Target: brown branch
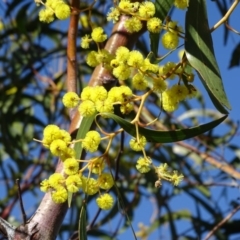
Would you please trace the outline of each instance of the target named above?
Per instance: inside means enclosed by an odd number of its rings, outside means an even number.
[[[20,204],[20,207],[23,219],[23,223],[26,224],[27,220],[26,214],[25,212],[23,203],[22,198],[22,193],[19,181],[19,179],[16,179],[16,182],[18,190],[18,196]]]
[[[205,238],[204,240],[206,240],[210,239],[210,237],[214,235],[215,232],[229,220],[231,219],[236,212],[240,210],[240,205],[238,206],[228,215],[220,222],[211,230]]]
[[[197,154],[205,161],[206,161],[213,166],[214,166],[220,170],[221,170],[228,174],[232,177],[238,179],[240,179],[240,172],[236,171],[233,167],[225,162],[224,163],[220,161],[219,161],[212,156],[210,154],[199,151],[198,149],[190,145],[183,142],[179,142],[175,144],[177,144],[184,147],[193,152]]]
[[[76,45],[78,26],[79,18],[79,14],[77,10],[74,10],[79,8],[79,4],[80,4],[79,0],[72,0],[72,4],[71,5],[73,10],[70,19],[70,22],[68,32],[67,56],[67,91],[70,92],[76,92],[77,94],[77,79],[78,75],[77,66],[77,49]],[[69,111],[70,118],[72,118],[74,114],[74,108]]]

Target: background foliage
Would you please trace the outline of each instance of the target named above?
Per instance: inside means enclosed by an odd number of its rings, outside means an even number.
[[[31,139],[42,139],[42,129],[48,124],[55,124],[67,129],[69,121],[68,113],[61,104],[61,97],[65,91],[66,69],[66,47],[68,23],[57,21],[51,24],[41,23],[38,19],[38,10],[32,0],[18,1],[0,1],[0,9],[4,28],[0,33],[0,144],[0,207],[1,217],[16,225],[20,225],[22,220],[18,210],[18,202],[17,189],[15,182],[17,178],[21,180],[21,186],[28,217],[33,213],[41,198],[42,194],[39,190],[39,182],[50,174],[54,172],[57,160],[38,144]],[[218,131],[214,130],[187,141],[170,144],[157,144],[149,143],[147,155],[151,156],[156,164],[166,162],[170,166],[184,174],[185,180],[180,186],[174,188],[165,182],[160,189],[154,187],[155,176],[152,172],[145,175],[140,174],[133,170],[135,165],[132,159],[137,159],[137,153],[132,151],[125,144],[120,161],[120,178],[117,184],[123,200],[117,201],[113,209],[105,214],[101,214],[92,227],[91,223],[97,211],[93,206],[87,208],[88,224],[88,236],[107,239],[123,239],[124,233],[132,237],[130,228],[125,213],[129,216],[135,230],[138,231],[137,224],[142,217],[138,212],[145,212],[147,208],[151,213],[148,219],[144,219],[150,239],[180,239],[202,239],[221,221],[240,204],[235,194],[238,190],[238,182],[233,178],[234,173],[222,171],[221,165],[230,165],[235,169],[239,169],[239,145],[231,142],[239,126],[229,118]],[[154,126],[158,129],[175,129],[181,127],[194,126],[220,117],[218,110],[208,110],[204,97],[200,95],[195,102],[184,102],[179,110],[174,115],[161,111],[160,121]],[[67,218],[61,228],[58,239],[68,239],[78,227],[78,221],[81,204],[81,194],[74,197],[72,206],[69,210]],[[217,239],[234,239],[235,234],[239,232],[239,217],[235,217],[221,226],[214,234]],[[105,14],[111,5],[111,1],[102,0],[97,2],[92,13],[94,22],[110,30],[112,26],[105,19]],[[85,51],[79,47],[77,51],[79,80],[79,89],[86,85],[92,70],[85,62]],[[160,103],[156,96],[149,100],[153,106],[144,109],[142,121],[148,121],[157,117]],[[235,46],[231,46],[229,67],[239,66],[239,42]],[[146,55],[150,50],[147,36],[140,38],[135,47]],[[224,14],[229,7],[229,1],[215,1],[216,10]],[[118,127],[114,121],[107,122],[102,120],[107,131],[112,131]],[[78,33],[78,44],[82,35],[91,32],[88,27],[84,28],[81,24]],[[223,38],[225,46],[229,43],[230,31],[226,28]],[[212,159],[220,163],[220,168],[210,164],[208,159]],[[115,149],[119,152],[119,142],[115,141]],[[89,198],[89,206],[93,202],[95,198]],[[128,142],[128,136],[124,135],[124,140]],[[98,150],[104,152],[104,145]],[[125,207],[123,212],[122,201]],[[82,3],[82,8],[87,4]]]

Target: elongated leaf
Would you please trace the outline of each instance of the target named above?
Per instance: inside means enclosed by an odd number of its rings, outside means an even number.
[[[190,1],[188,10],[186,14],[186,27],[185,25],[186,37],[185,46],[186,52],[186,56],[191,65],[195,68],[198,73],[200,78],[212,101],[216,108],[222,113],[227,114],[227,111],[224,107],[231,109],[231,107],[228,101],[223,85],[219,69],[217,62],[215,58],[212,39],[208,24],[208,19],[206,9],[206,4],[205,0],[193,0],[195,1]]]
[[[95,114],[94,116],[88,117],[86,118],[85,116],[82,120],[79,128],[77,133],[76,140],[84,138],[86,134],[89,130],[90,129],[95,117]],[[82,151],[82,144],[78,142],[74,145],[74,149],[76,152],[76,157],[79,158],[81,157]]]
[[[155,13],[155,17],[157,17],[164,21],[168,13],[171,8],[174,1],[175,0],[156,0],[155,3],[156,12]],[[158,55],[158,50],[160,35],[159,33],[156,34],[150,33],[150,42],[151,50],[154,54],[155,57],[159,56]]]
[[[86,207],[84,203],[83,202],[82,208],[81,206],[79,221],[79,226],[78,233],[79,239],[83,240],[87,240],[86,224]]]
[[[68,206],[70,209],[72,200],[73,193],[69,192],[68,193]]]
[[[227,115],[226,115],[222,117],[209,123],[201,125],[187,129],[181,129],[173,131],[157,131],[144,128],[143,128],[139,126],[139,132],[140,134],[145,136],[147,140],[151,142],[162,143],[168,143],[180,141],[188,139],[199,135],[212,129],[218,125],[227,118]],[[109,113],[104,113],[104,115],[106,115],[114,120],[127,132],[131,135],[135,137],[136,136],[136,132],[135,125],[134,125],[127,121],[121,118],[116,115]]]

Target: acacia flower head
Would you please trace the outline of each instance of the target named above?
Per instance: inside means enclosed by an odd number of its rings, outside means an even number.
[[[92,67],[97,67],[95,66],[99,65],[99,63],[97,59],[97,54],[99,54],[95,51],[91,51],[87,56],[86,61],[87,64]]]
[[[130,113],[130,112],[134,110],[134,106],[132,102],[127,102],[129,103],[125,103],[120,106],[120,109],[121,113],[126,114],[126,115]]]
[[[134,50],[130,52],[129,57],[127,62],[129,66],[136,68],[140,68],[142,65],[144,61],[143,55],[138,51],[136,50]]]
[[[79,169],[79,165],[78,161],[74,158],[69,158],[65,160],[63,164],[64,166],[64,172],[68,175],[73,175],[77,173]]]
[[[148,1],[143,2],[141,5],[140,3],[139,12],[139,16],[143,18],[147,19],[153,16],[154,16],[155,12],[155,6],[152,2]]]
[[[170,90],[169,89],[165,91],[164,91],[162,95],[162,105],[164,110],[170,112],[171,112],[175,111],[178,107],[179,105],[177,99],[172,94]]]
[[[77,93],[73,92],[67,92],[63,97],[62,101],[64,106],[68,108],[72,108],[76,107],[79,103],[80,98],[79,97]]]
[[[107,35],[105,34],[103,28],[101,27],[97,27],[95,28],[94,28],[91,34],[92,39],[96,42],[103,42],[107,39]]]
[[[109,99],[103,100],[105,101],[97,100],[95,104],[96,108],[96,110],[100,113],[113,113],[114,111],[113,102],[112,100],[108,98]]]
[[[63,176],[61,175],[63,174],[57,173],[53,173],[49,178],[48,182],[51,187],[56,189],[63,185],[63,184],[65,180]]]
[[[78,110],[83,117],[89,117],[95,114],[96,110],[95,108],[95,104],[90,100],[86,100],[82,102],[79,107]]]
[[[159,18],[155,17],[151,18],[147,21],[147,28],[149,32],[154,33],[159,33],[161,31],[162,27],[162,22]]]
[[[84,175],[82,178],[82,186],[83,192],[84,192],[89,195],[93,195],[97,193],[99,189],[98,184],[96,179],[92,178],[86,178]]]
[[[188,95],[188,91],[189,92],[187,87],[184,85],[182,85],[176,84],[172,86],[171,89],[168,90],[171,91],[171,95],[174,96],[175,96],[175,100],[178,101],[180,101],[185,100]]]
[[[139,136],[139,140],[138,142],[137,138],[132,138],[129,143],[130,144],[130,148],[135,151],[142,151],[144,148],[147,142],[146,138],[143,136]]]
[[[74,193],[78,191],[82,185],[82,181],[80,175],[78,174],[74,174],[76,175],[71,175],[67,177],[65,182],[67,190],[70,192]]]
[[[48,179],[44,179],[41,183],[40,181],[40,190],[44,192],[46,192],[51,189],[51,186]]]
[[[67,199],[68,196],[67,191],[64,187],[60,187],[62,188],[59,188],[52,192],[52,200],[56,203],[64,203]]]
[[[162,37],[161,42],[162,40],[162,45],[167,49],[171,50],[177,47],[179,42],[179,38],[178,35],[171,32],[166,32]]]
[[[110,189],[114,184],[114,181],[112,175],[109,173],[103,173],[99,176],[98,181],[99,187],[106,190]]]
[[[130,77],[131,71],[131,70],[128,66],[124,64],[120,64],[119,66],[113,69],[113,75],[118,79],[124,81],[122,80],[126,80]]]
[[[61,132],[59,127],[55,125],[51,124],[49,125],[48,125],[44,128],[43,133],[43,138],[42,142],[45,147],[49,148],[51,143],[55,140],[61,138]]]
[[[132,81],[133,87],[137,90],[146,90],[146,89],[148,86],[148,82],[146,78],[143,74],[139,73],[137,73],[137,75],[136,73],[132,79]]]
[[[119,3],[118,7],[122,9],[123,10],[129,11],[131,9],[132,5],[133,4],[129,1],[131,0],[121,0]]]
[[[178,173],[177,171],[173,171],[172,177],[171,181],[174,186],[178,186],[181,181],[183,180],[184,176],[183,175]]]
[[[88,151],[93,152],[95,152],[98,148],[99,145],[101,141],[101,137],[99,133],[96,131],[89,131],[86,135],[82,142],[82,147]]]
[[[126,63],[128,59],[129,55],[130,52],[128,48],[124,46],[121,46],[117,48],[116,53],[116,59],[117,59],[119,63]]]
[[[167,85],[166,81],[165,81],[160,78],[158,79],[154,79],[153,82],[153,91],[158,93],[162,93],[167,89]]]
[[[129,33],[139,32],[142,28],[142,24],[140,20],[136,17],[132,17],[128,19],[127,19],[124,24],[124,25],[126,29]]]
[[[47,0],[45,4],[45,6],[50,8],[55,11],[55,10],[57,6],[58,5],[64,3],[63,0]],[[41,3],[41,1],[38,2]]]
[[[61,157],[60,156],[65,152],[66,152],[68,147],[67,146],[66,142],[60,139],[57,139],[53,141],[50,145],[50,150],[53,155]]]
[[[94,102],[96,102],[98,100],[103,101],[107,99],[107,94],[108,96],[107,90],[102,86],[97,86],[93,87],[91,92],[90,99],[91,100]]]
[[[189,4],[189,0],[174,0],[174,4],[177,8],[182,9],[183,9],[187,8]]]
[[[43,22],[49,23],[53,21],[54,19],[54,11],[50,8],[43,8],[45,9],[41,9],[39,13],[39,20]]]
[[[94,159],[89,161],[88,165],[88,169],[92,172],[91,173],[97,174],[101,174],[103,170],[105,167],[105,162],[103,158],[102,157],[98,157],[100,158]]]
[[[116,8],[112,7],[111,9],[110,7],[110,11],[107,13],[107,21],[113,21],[111,22],[116,23],[119,19],[120,15],[120,11]]]
[[[173,62],[168,62],[164,65],[159,67],[159,73],[160,77],[162,75],[166,76],[164,75],[167,75],[167,78],[172,80],[173,79],[176,77],[175,72],[173,71],[176,66],[177,65]]]
[[[83,49],[88,49],[90,46],[90,44],[92,40],[88,34],[87,34],[81,38],[81,44],[80,44]]]
[[[110,194],[106,193],[101,195],[96,199],[96,202],[99,208],[103,209],[104,210],[108,210],[112,208],[114,203],[114,199],[113,198]]]
[[[149,59],[150,58],[145,58],[143,62],[143,63],[140,68],[142,72],[151,71],[149,72],[157,73],[159,68],[160,67],[156,64],[152,64]]]
[[[56,4],[55,10],[55,14],[58,19],[63,20],[67,19],[70,16],[71,12],[69,5],[67,5],[67,4],[63,2],[61,3],[57,5]]]
[[[145,173],[149,172],[151,168],[151,164],[152,162],[151,158],[147,157],[140,157],[137,161],[136,167],[139,172],[141,173]]]

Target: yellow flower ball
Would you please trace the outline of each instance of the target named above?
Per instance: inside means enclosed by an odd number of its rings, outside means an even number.
[[[98,181],[99,187],[106,190],[110,189],[114,184],[114,180],[111,174],[109,173],[103,173],[99,176]]]
[[[63,97],[62,101],[64,106],[68,108],[72,108],[76,107],[79,103],[80,98],[79,97],[77,93],[73,92],[67,92]]]
[[[56,191],[53,191],[52,194],[52,200],[56,203],[61,204],[59,203],[64,203],[67,199],[68,196],[67,191],[64,187],[60,187],[62,188],[56,189]]]
[[[140,157],[137,161],[136,167],[139,172],[142,173],[146,173],[150,171],[151,167],[151,162],[152,164],[151,158]]]
[[[139,32],[142,28],[142,24],[140,20],[136,17],[132,17],[128,19],[127,19],[124,24],[124,25],[126,29],[129,33]]]
[[[79,169],[79,165],[78,161],[74,158],[69,158],[65,160],[63,164],[64,166],[64,172],[68,175],[73,175],[77,173]]]
[[[174,3],[175,6],[180,9],[183,9],[187,8],[189,4],[189,0],[175,0]]]
[[[113,198],[110,194],[106,193],[102,195],[100,195],[96,200],[96,204],[97,202],[98,207],[104,210],[108,210],[112,208],[114,203],[114,199]]]
[[[139,13],[140,17],[147,19],[153,16],[154,16],[155,12],[155,7],[154,3],[153,3],[149,1],[145,1],[147,2],[143,2],[140,6],[139,9]]]
[[[98,181],[93,178],[87,178],[83,176],[82,179],[82,186],[83,192],[89,195],[93,195],[97,193],[99,189],[99,187],[97,182]]]
[[[70,192],[74,193],[78,191],[82,185],[82,181],[80,176],[77,174],[73,175],[67,177],[65,182],[67,190]]]
[[[139,136],[139,141],[137,141],[137,138],[132,138],[129,143],[131,149],[135,151],[142,151],[144,148],[147,142],[146,138],[143,136]]]
[[[95,114],[96,110],[95,108],[95,104],[91,101],[90,100],[86,100],[84,101],[80,104],[80,105],[78,109],[79,113],[84,117],[89,117]]]
[[[107,35],[103,33],[105,32],[104,31],[102,27],[98,27],[94,28],[91,34],[92,39],[96,42],[103,42],[107,39]]]
[[[64,3],[57,5],[55,9],[55,14],[58,19],[63,20],[67,19],[70,16],[71,12],[69,5],[68,5]]]
[[[52,9],[48,8],[43,8],[45,9],[40,10],[39,15],[39,20],[43,22],[49,23],[53,21],[54,19],[54,11]]]
[[[162,39],[161,40],[163,45],[166,49],[171,50],[177,47],[179,42],[179,38],[175,33],[167,32],[162,36]]]
[[[154,33],[159,33],[161,31],[162,27],[162,22],[159,18],[155,17],[154,18],[150,18],[147,22],[147,28],[149,32]]]

